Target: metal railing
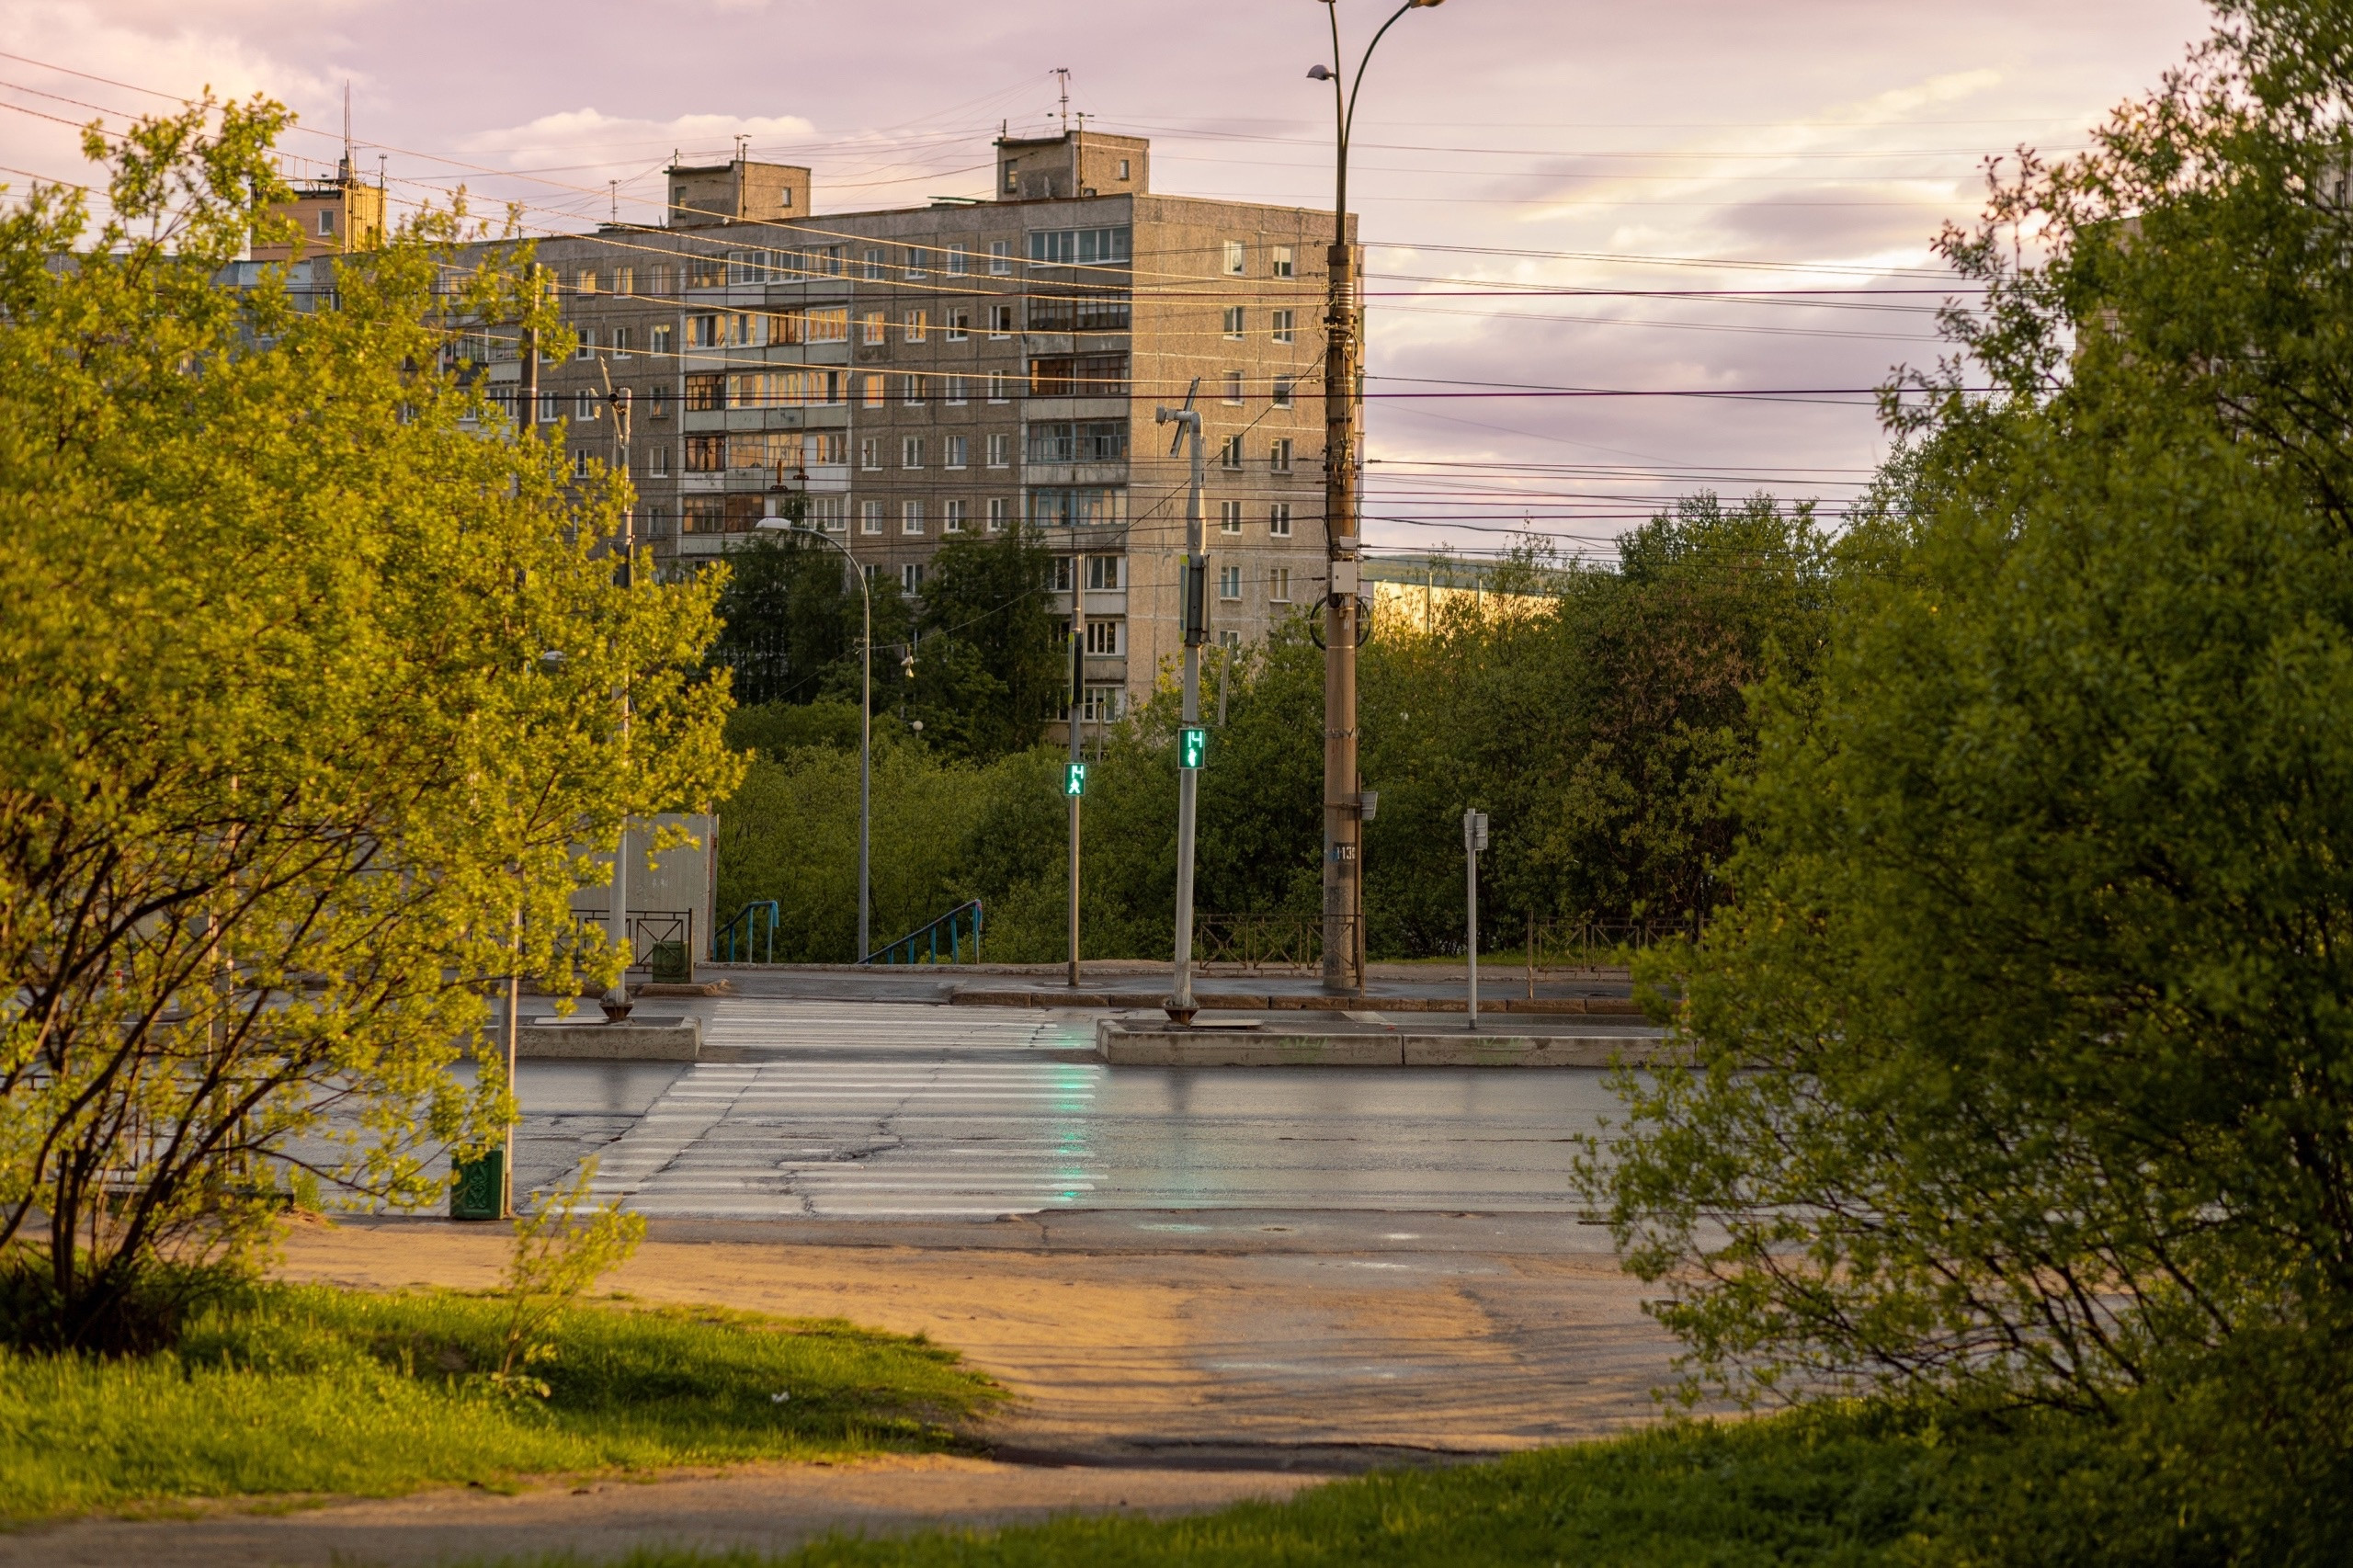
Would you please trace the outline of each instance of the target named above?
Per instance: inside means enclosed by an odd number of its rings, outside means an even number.
[[[1696,939],[1701,931],[1700,922],[1692,918],[1663,918],[1633,921],[1583,920],[1526,923],[1524,941],[1525,961],[1531,970],[1552,967],[1599,967],[1619,963],[1628,952],[1672,941]],[[1509,927],[1495,932],[1497,958],[1509,957],[1512,948],[1501,945],[1508,938]]]
[[[777,928],[780,923],[780,905],[777,900],[754,900],[714,931],[711,947],[711,962],[775,962],[774,947]]]
[[[867,955],[860,961],[863,965],[980,962],[983,919],[983,904],[977,899],[960,905],[916,930]],[[968,923],[971,950],[970,958],[963,957],[964,928]],[[947,944],[947,957],[940,956],[943,937]]]
[[[692,981],[694,914],[690,911],[631,911],[628,917],[631,959],[628,972],[654,983],[682,983]],[[604,929],[608,917],[608,910],[574,910],[574,918],[578,925]]]
[[[1312,911],[1241,914],[1197,914],[1194,918],[1194,962],[1205,971],[1248,973],[1274,971],[1313,971],[1320,969],[1323,956],[1324,916]]]

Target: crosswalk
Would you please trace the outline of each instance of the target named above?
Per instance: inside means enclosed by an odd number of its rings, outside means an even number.
[[[1088,1016],[1035,1009],[811,1001],[794,998],[723,998],[709,1005],[703,1017],[705,1044],[722,1053],[747,1051],[763,1053],[954,1051],[961,1054],[1090,1049],[1094,1043],[1094,1023]]]
[[[705,1060],[684,1072],[626,1133],[601,1150],[593,1192],[648,1216],[710,1219],[988,1217],[1083,1203],[1101,1180],[1093,1154],[1090,1111],[1105,1070],[1094,1062],[1056,1058],[1092,1045],[1091,1019],[1043,1011],[727,997],[704,1013]]]
[[[593,1191],[648,1216],[738,1219],[982,1217],[1081,1203],[1097,1186],[1087,1119],[1104,1069],[1084,1062],[784,1061],[699,1064],[682,1074],[631,1131],[603,1150]]]

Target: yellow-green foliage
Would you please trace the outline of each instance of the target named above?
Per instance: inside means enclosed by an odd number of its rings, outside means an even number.
[[[956,1446],[955,1426],[999,1396],[949,1350],[841,1323],[773,1319],[712,1309],[636,1310],[600,1304],[567,1312],[541,1335],[552,1351],[533,1365],[548,1397],[512,1397],[494,1384],[508,1312],[500,1300],[445,1293],[369,1296],[320,1288],[271,1288],[194,1320],[176,1352],[120,1360],[0,1353],[0,1518],[21,1520],[162,1499],[295,1493],[393,1494],[434,1483],[502,1483],[524,1473],[685,1465],[760,1459],[829,1459]]]

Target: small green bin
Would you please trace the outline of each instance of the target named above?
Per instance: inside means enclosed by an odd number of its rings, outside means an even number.
[[[506,1217],[506,1187],[505,1151],[494,1148],[476,1160],[460,1160],[455,1163],[456,1179],[450,1190],[449,1213],[451,1220],[496,1221]]]
[[[683,983],[692,981],[692,968],[686,942],[681,939],[654,942],[648,958],[652,981],[667,983]]]

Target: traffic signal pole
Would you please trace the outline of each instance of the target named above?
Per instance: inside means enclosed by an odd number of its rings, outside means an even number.
[[[1206,736],[1199,723],[1199,651],[1208,639],[1206,579],[1207,564],[1203,550],[1202,496],[1206,474],[1201,417],[1189,393],[1183,410],[1157,409],[1156,422],[1178,424],[1178,442],[1189,441],[1190,472],[1187,508],[1187,551],[1181,573],[1182,681],[1174,987],[1165,1009],[1176,1023],[1188,1024],[1197,1010],[1191,986],[1195,850],[1199,775]]]

